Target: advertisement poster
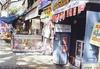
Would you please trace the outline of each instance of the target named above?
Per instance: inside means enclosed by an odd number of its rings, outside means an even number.
[[[36,47],[34,46],[37,46],[33,44],[36,44],[34,42],[34,38],[33,37],[35,36],[31,35],[15,35],[13,36],[12,45],[13,51],[31,51],[35,49]]]
[[[53,59],[55,64],[67,64],[68,60],[68,52],[70,44],[70,35],[69,35],[66,33],[57,33],[54,40],[54,46],[53,50],[54,48],[53,53]]]
[[[70,38],[71,30],[71,26],[70,25],[56,24],[55,27],[55,33],[56,35],[54,37],[53,50],[53,62],[56,64],[67,64],[68,60],[68,56],[70,44]],[[67,28],[66,29],[66,27],[67,27]]]
[[[96,46],[100,47],[100,23],[96,23],[98,24],[95,24],[93,29],[90,41],[90,43]]]

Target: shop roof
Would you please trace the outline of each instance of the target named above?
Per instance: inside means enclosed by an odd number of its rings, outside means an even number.
[[[14,15],[11,15],[7,17],[0,17],[0,21],[6,22],[6,23],[10,24],[14,23],[12,22],[18,18]]]

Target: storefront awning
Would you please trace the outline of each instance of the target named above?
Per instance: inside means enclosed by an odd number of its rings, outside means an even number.
[[[28,20],[36,17],[39,16],[39,9],[40,8],[36,7],[35,8],[31,10],[31,11],[26,14],[25,19],[26,20]]]
[[[18,19],[17,18],[17,16],[13,15],[11,15],[7,17],[0,17],[0,20],[6,23],[11,24],[15,21],[14,20]]]
[[[70,1],[68,4],[62,7],[57,9],[54,11],[53,12],[53,17],[52,18],[54,22],[56,22],[60,20],[65,18],[66,17],[75,16],[77,14],[81,13],[81,11],[84,11],[85,7],[85,6],[88,1]]]

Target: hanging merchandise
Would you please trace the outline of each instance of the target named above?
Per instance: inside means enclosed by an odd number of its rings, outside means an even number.
[[[40,17],[42,22],[47,23],[52,17],[52,13],[51,4],[48,5],[48,6],[44,8],[42,13]]]
[[[76,7],[74,7],[73,10],[73,16],[77,15],[76,14]]]
[[[72,9],[69,9],[69,17],[71,17],[73,12]]]
[[[84,3],[83,5],[79,5],[78,8],[78,14],[80,14],[83,10],[84,12],[85,7]]]

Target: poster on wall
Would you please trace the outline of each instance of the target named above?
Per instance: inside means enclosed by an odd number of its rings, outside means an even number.
[[[95,23],[94,28],[93,26],[92,34],[90,39],[90,43],[96,46],[100,47],[100,23]]]

